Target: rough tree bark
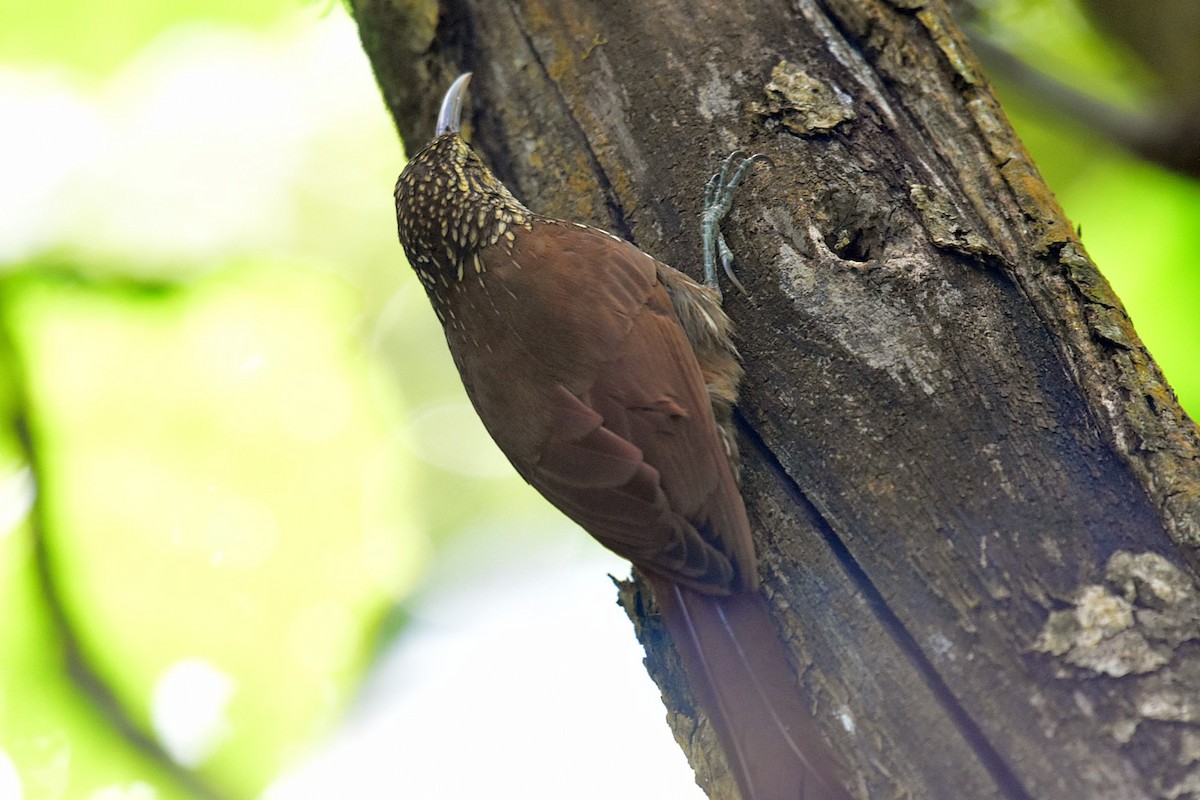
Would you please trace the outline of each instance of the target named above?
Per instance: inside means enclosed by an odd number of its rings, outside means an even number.
[[[702,186],[721,158],[735,147],[768,154],[775,164],[746,181],[725,228],[748,293],[726,293],[747,368],[739,419],[747,465],[745,492],[757,533],[765,584],[791,645],[801,683],[864,798],[1174,798],[1200,795],[1200,605],[1193,582],[1200,539],[1199,438],[1011,129],[940,0],[703,0],[660,2],[354,0],[362,38],[402,137],[413,146],[429,140],[438,99],[455,74],[472,69],[473,139],[491,166],[533,210],[608,228],[670,264],[698,274]],[[676,733],[712,797],[733,797],[719,758],[674,676],[674,659],[634,583],[622,591],[663,691]]]

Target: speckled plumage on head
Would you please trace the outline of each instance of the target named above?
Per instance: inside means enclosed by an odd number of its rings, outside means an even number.
[[[530,229],[534,215],[509,192],[456,132],[440,135],[411,159],[396,184],[395,197],[400,238],[411,265],[418,275],[440,316],[447,308],[447,293],[473,274],[482,274],[484,267],[478,253],[486,247],[499,246],[512,250],[514,225]]]

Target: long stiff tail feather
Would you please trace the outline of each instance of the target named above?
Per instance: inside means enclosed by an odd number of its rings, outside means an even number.
[[[713,725],[744,800],[853,800],[843,785],[843,767],[829,748],[804,704],[794,676],[763,598],[756,592],[741,592],[726,596],[705,595],[656,576],[648,576],[665,623],[680,654],[694,692]]]

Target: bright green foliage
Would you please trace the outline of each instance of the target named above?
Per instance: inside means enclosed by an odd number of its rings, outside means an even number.
[[[52,64],[101,75],[120,65],[139,49],[173,27],[190,24],[226,24],[257,28],[267,27],[298,7],[298,0],[173,0],[164,3],[151,0],[109,0],[100,4],[89,0],[58,0],[42,3],[25,0],[0,0],[0,61],[27,66]]]
[[[364,486],[403,487],[403,460],[384,456],[387,430],[361,399],[372,396],[363,355],[352,337],[356,304],[344,288],[296,268],[241,265],[170,298],[124,297],[53,286],[27,290],[15,311],[43,429],[40,436],[59,586],[91,652],[126,704],[149,728],[151,691],[173,664],[198,658],[229,680],[226,731],[204,765],[240,796],[251,795],[276,773],[290,748],[319,729],[345,698],[349,679],[360,673],[371,622],[414,578],[423,550],[420,537],[397,537],[388,497],[366,497]],[[74,776],[90,750],[76,747]],[[9,723],[21,738],[24,715]]]
[[[389,192],[401,164],[399,148],[348,19],[292,4],[218,3],[5,5],[0,51],[12,78],[0,82],[0,108],[30,112],[9,115],[5,170],[0,227],[0,275],[0,763],[0,798],[34,800],[163,800],[190,796],[160,759],[130,742],[100,701],[109,687],[136,728],[167,743],[224,797],[253,797],[330,728],[377,649],[380,626],[420,581],[433,542],[472,506],[440,513],[442,470],[421,466],[408,419],[462,389],[423,361],[438,362],[436,319],[407,311],[420,297],[395,241]],[[48,579],[40,578],[27,509],[32,482],[11,424],[18,413],[28,417],[41,470],[42,534],[54,559]],[[63,669],[63,636],[76,635],[104,685],[87,688]],[[384,361],[399,340],[421,347],[409,360],[413,376],[442,375],[406,382],[404,398]],[[14,227],[21,218],[38,227],[32,236]],[[59,601],[69,632],[50,612]],[[230,25],[263,28],[255,38]],[[77,72],[45,72],[54,63]]]

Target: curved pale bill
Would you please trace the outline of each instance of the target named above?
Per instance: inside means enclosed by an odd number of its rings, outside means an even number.
[[[466,94],[466,89],[473,73],[468,72],[459,76],[453,83],[445,94],[439,114],[436,131],[437,137],[450,132],[457,133],[461,131],[461,123],[462,109]]]

